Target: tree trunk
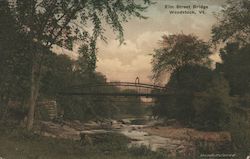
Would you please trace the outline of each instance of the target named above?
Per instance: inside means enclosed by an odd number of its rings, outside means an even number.
[[[37,67],[36,66],[35,61],[32,66],[31,80],[30,95],[28,103],[29,110],[28,114],[27,123],[27,129],[30,130],[33,128],[34,119],[35,115],[35,111],[36,103],[38,95],[39,89],[40,78],[41,74],[40,75],[40,70],[36,70],[41,68]]]

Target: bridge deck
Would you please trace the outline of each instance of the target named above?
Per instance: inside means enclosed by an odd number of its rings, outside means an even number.
[[[86,95],[91,96],[108,96],[121,97],[119,96],[128,97],[134,96],[137,97],[155,97],[168,96],[171,94],[150,93],[118,93],[120,92],[116,93],[108,93],[92,92],[62,92],[60,93],[59,94],[59,95],[68,96],[82,95],[83,97],[83,95],[88,96]]]

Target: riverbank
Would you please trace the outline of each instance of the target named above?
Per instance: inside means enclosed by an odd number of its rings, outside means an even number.
[[[58,139],[49,137],[45,137],[32,133],[26,131],[26,130],[16,127],[9,128],[9,130],[6,126],[4,130],[2,126],[0,133],[0,158],[7,159],[70,159],[133,159],[150,159],[154,158],[163,159],[167,158],[163,153],[157,152],[153,152],[148,149],[144,147],[136,148],[135,147],[131,148],[127,148],[128,140],[125,136],[121,135],[114,134],[110,134],[106,136],[98,138],[98,144],[95,140],[91,146],[90,144],[82,145],[80,141],[67,139]]]
[[[61,124],[47,121],[47,122],[44,121],[40,123],[40,127],[36,129],[35,133],[40,134],[38,135],[49,137],[63,139],[68,139],[76,141],[87,140],[86,142],[90,144],[98,135],[101,136],[109,134],[117,134],[126,136],[128,139],[127,147],[139,147],[144,146],[151,150],[156,152],[160,150],[173,157],[180,156],[186,156],[193,157],[198,155],[201,153],[224,152],[229,152],[231,149],[231,138],[230,133],[226,132],[209,132],[199,131],[194,129],[181,127],[169,126],[160,126],[159,121],[151,120],[147,119],[143,122],[141,118],[138,123],[137,119],[123,119],[121,120],[106,120],[101,122],[99,121],[91,121],[87,123],[82,123],[78,121],[65,121]],[[137,125],[133,124],[137,123]]]
[[[86,123],[82,123],[79,121],[65,121],[61,122],[43,121],[37,123],[33,133],[28,132],[20,128],[15,128],[11,129],[2,127],[3,130],[8,130],[4,133],[0,133],[0,141],[2,145],[0,147],[0,157],[14,158],[20,155],[25,159],[33,158],[36,159],[39,155],[38,159],[49,158],[49,157],[58,156],[58,158],[88,158],[92,159],[105,158],[114,159],[112,158],[124,159],[122,158],[131,159],[138,158],[145,159],[158,157],[158,159],[170,157],[174,158],[181,157],[197,158],[201,154],[206,154],[218,152],[230,152],[231,138],[230,134],[227,132],[205,132],[187,128],[171,126],[164,126],[157,121],[147,119],[144,121],[141,119],[123,119],[121,120],[91,121]]]
[[[189,140],[195,141],[199,141],[199,140],[203,141],[214,142],[231,142],[231,137],[230,133],[225,131],[217,132],[211,132],[207,131],[207,132],[195,130],[196,129],[187,128],[183,128],[165,127],[161,126],[159,127],[149,127],[144,129],[144,131],[154,135],[160,136],[162,137],[175,139],[184,140],[191,141]]]

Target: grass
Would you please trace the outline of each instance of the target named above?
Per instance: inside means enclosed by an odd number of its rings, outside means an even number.
[[[38,135],[31,133],[21,128],[1,126],[0,129],[0,157],[8,159],[165,159],[166,155],[161,152],[153,152],[148,149],[144,147],[138,148],[135,147],[131,148],[127,148],[128,139],[124,136],[116,134],[112,134],[104,136],[99,136],[93,140],[94,145],[89,145],[81,146],[80,141],[62,140],[56,139],[38,136]]]

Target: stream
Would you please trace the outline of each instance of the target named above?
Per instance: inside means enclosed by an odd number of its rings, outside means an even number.
[[[41,127],[38,133],[44,136],[67,139],[80,140],[81,138],[81,134],[91,135],[109,133],[118,133],[127,136],[130,140],[128,147],[139,147],[143,145],[149,147],[152,151],[156,151],[160,149],[164,151],[174,155],[179,154],[187,154],[192,155],[196,153],[196,149],[195,142],[199,142],[200,146],[207,148],[207,145],[212,150],[219,146],[223,146],[223,144],[231,143],[231,138],[230,133],[226,132],[204,132],[189,128],[168,126],[161,125],[158,121],[151,119],[143,119],[142,123],[135,120],[142,120],[142,119],[123,119],[121,120],[115,120],[95,121],[91,121],[87,123],[82,123],[79,121],[65,121],[61,124],[49,121],[41,121]]]
[[[92,134],[99,133],[109,133],[114,132],[122,134],[126,136],[130,139],[131,143],[127,146],[132,147],[139,147],[143,145],[149,148],[153,151],[155,151],[159,149],[163,149],[170,152],[177,149],[181,147],[183,147],[183,145],[187,145],[187,142],[183,140],[167,138],[156,135],[151,134],[145,131],[144,128],[147,128],[153,125],[148,122],[142,125],[133,125],[128,121],[132,119],[125,119],[123,120],[128,122],[126,124],[119,122],[115,121],[113,125],[111,126],[109,130],[105,129],[81,131],[81,133],[88,133]],[[133,119],[131,120],[135,120],[137,119]]]

